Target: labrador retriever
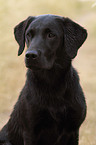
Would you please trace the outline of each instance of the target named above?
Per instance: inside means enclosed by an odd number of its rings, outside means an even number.
[[[85,29],[79,25],[68,18],[63,17],[54,15],[42,15],[34,17],[30,16],[15,27],[14,32],[15,38],[19,46],[18,56],[23,53],[26,42],[27,48],[25,55],[25,64],[28,69],[27,74],[27,78],[24,86],[21,92],[18,100],[16,104],[8,122],[3,128],[0,133],[0,145],[78,145],[79,141],[79,129],[84,120],[86,116],[86,104],[84,95],[81,87],[79,82],[79,78],[77,72],[73,67],[71,62],[76,55],[78,50],[87,38],[87,33]],[[20,76],[17,77],[20,79]]]

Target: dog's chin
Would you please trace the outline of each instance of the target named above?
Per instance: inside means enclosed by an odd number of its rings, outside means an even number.
[[[45,70],[49,70],[53,67],[51,66],[42,66],[30,65],[26,65],[27,68],[32,70],[35,71]]]

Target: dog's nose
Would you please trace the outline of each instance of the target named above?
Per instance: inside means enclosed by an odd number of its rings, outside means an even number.
[[[34,60],[38,58],[39,54],[38,51],[32,50],[33,51],[28,51],[25,53],[25,57],[28,59],[34,59]]]

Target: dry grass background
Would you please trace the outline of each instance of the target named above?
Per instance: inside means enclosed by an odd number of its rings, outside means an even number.
[[[30,15],[36,15],[49,13],[54,14],[56,14],[69,17],[84,26],[88,31],[89,36],[86,42],[81,48],[79,51],[78,55],[73,62],[73,64],[78,71],[80,76],[80,80],[86,96],[87,106],[88,106],[87,117],[85,121],[80,130],[80,145],[96,145],[96,7],[92,7],[93,1],[89,1],[69,0],[47,0],[49,1],[41,0],[9,0],[3,1],[5,0],[0,0],[0,128],[6,123],[8,119],[14,105],[18,97],[20,91],[24,84],[25,79],[26,69],[24,63],[24,53],[21,57],[17,57],[17,50],[18,46],[15,40],[14,41],[13,29],[15,25],[26,18]]]

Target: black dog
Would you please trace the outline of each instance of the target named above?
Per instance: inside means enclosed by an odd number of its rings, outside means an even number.
[[[25,46],[25,41],[28,49],[25,54],[25,63],[28,70],[27,75],[27,79],[24,87],[15,106],[10,118],[7,124],[3,128],[0,133],[0,145],[78,145],[79,133],[79,129],[86,116],[86,105],[83,92],[79,83],[79,78],[75,70],[71,64],[72,59],[76,56],[78,50],[85,40],[87,36],[87,33],[85,29],[68,18],[64,18],[59,16],[51,15],[44,15],[36,17],[29,17],[24,21],[15,27],[15,32],[14,30],[15,37],[20,47],[19,48],[18,55],[21,55],[23,51]]]

